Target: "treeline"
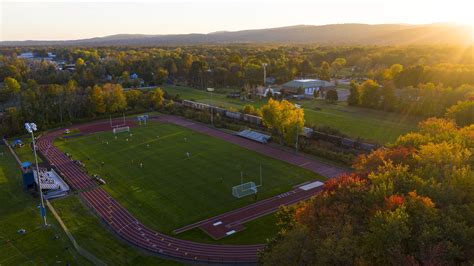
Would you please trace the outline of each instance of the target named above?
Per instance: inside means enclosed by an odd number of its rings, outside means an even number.
[[[279,234],[267,246],[261,258],[261,265],[471,265],[474,261],[474,177],[473,167],[474,126],[459,128],[451,121],[433,118],[420,123],[419,130],[400,137],[392,147],[377,150],[368,155],[360,156],[354,165],[357,173],[345,175],[326,181],[323,190],[311,200],[292,207],[283,207],[277,215],[277,224],[280,229]]]
[[[416,86],[409,86],[402,89],[396,89],[392,80],[385,80],[383,86],[373,80],[369,79],[361,83],[351,82],[350,93],[347,101],[349,105],[358,106],[413,115],[419,115],[427,117],[431,116],[435,116],[439,117],[444,116],[455,119],[459,125],[468,125],[474,122],[474,117],[472,105],[474,105],[474,85],[469,85],[465,84],[455,88],[450,87],[446,87],[441,84],[436,85],[432,83],[419,84]]]
[[[32,78],[39,84],[64,84],[73,79],[84,87],[106,82],[121,83],[123,87],[139,86],[137,80],[129,77],[136,73],[144,85],[159,85],[165,82],[176,82],[196,87],[212,86],[216,87],[254,85],[263,84],[263,64],[267,64],[267,77],[273,77],[278,84],[286,82],[296,77],[328,79],[337,76],[342,77],[359,78],[368,76],[380,81],[385,69],[394,64],[399,64],[405,67],[395,80],[395,85],[399,87],[415,86],[421,83],[433,82],[455,87],[465,83],[472,83],[474,75],[471,48],[448,46],[376,47],[362,46],[276,46],[233,45],[229,46],[188,46],[177,48],[111,48],[31,48],[1,48],[0,53],[0,81],[9,76],[23,83]],[[56,60],[63,60],[68,64],[74,64],[75,71],[58,70],[52,63],[46,61],[28,62],[15,56],[24,51],[32,51],[43,56],[48,51],[56,54]]]
[[[121,85],[107,83],[101,86],[86,87],[78,86],[75,81],[70,81],[63,85],[54,84],[46,85],[41,85],[30,79],[20,90],[20,85],[13,79],[6,79],[10,90],[14,90],[13,97],[18,104],[14,107],[6,108],[5,112],[0,116],[0,136],[9,136],[23,133],[23,123],[26,121],[34,121],[42,130],[61,125],[66,125],[82,119],[89,119],[111,115],[115,113],[135,111],[144,111],[159,108],[163,105],[165,94],[160,88],[145,92],[138,90],[132,90],[124,91]]]

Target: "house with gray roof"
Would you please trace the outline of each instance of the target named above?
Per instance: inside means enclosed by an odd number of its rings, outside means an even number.
[[[331,82],[326,81],[317,79],[296,79],[291,81],[290,81],[280,86],[280,90],[284,89],[285,91],[296,94],[300,88],[303,90],[305,95],[312,96],[314,93],[314,91],[323,91],[329,89],[333,89],[335,88],[335,84]]]

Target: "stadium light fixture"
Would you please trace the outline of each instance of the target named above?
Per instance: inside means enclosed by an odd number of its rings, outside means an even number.
[[[35,161],[36,169],[36,176],[39,190],[41,203],[40,208],[40,212],[44,226],[47,226],[46,213],[45,207],[44,204],[44,200],[39,173],[40,175],[39,169],[37,156],[35,139],[34,136],[34,132],[37,131],[37,125],[34,123],[25,123],[25,128],[27,132],[31,134],[33,147]]]
[[[214,88],[207,88],[207,91],[210,92],[211,96],[210,106],[211,112],[211,125],[214,126],[213,115],[212,100],[212,99]]]

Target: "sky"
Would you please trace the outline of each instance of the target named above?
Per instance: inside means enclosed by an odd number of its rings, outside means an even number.
[[[26,1],[0,0],[0,41],[15,40],[67,40],[106,36],[116,34],[167,34],[206,33],[218,31],[231,31],[299,25],[318,25],[348,23],[382,24],[389,23],[417,24],[448,23],[474,25],[474,0],[334,0],[291,1],[273,0],[230,0],[212,1],[194,0],[182,1],[140,0],[136,1],[110,0],[85,1],[81,0],[52,0],[48,1],[34,0]]]

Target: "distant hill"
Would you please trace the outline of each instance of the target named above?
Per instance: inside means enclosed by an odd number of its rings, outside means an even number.
[[[376,45],[419,44],[473,44],[473,27],[444,24],[417,25],[391,24],[368,25],[364,24],[332,24],[320,26],[302,25],[265,29],[234,31],[223,31],[206,34],[183,34],[161,35],[123,34],[77,40],[53,41],[6,41],[0,42],[0,46],[43,46],[47,45],[84,46],[124,46],[129,45],[150,46],[208,44],[253,43],[296,44],[353,44]]]

